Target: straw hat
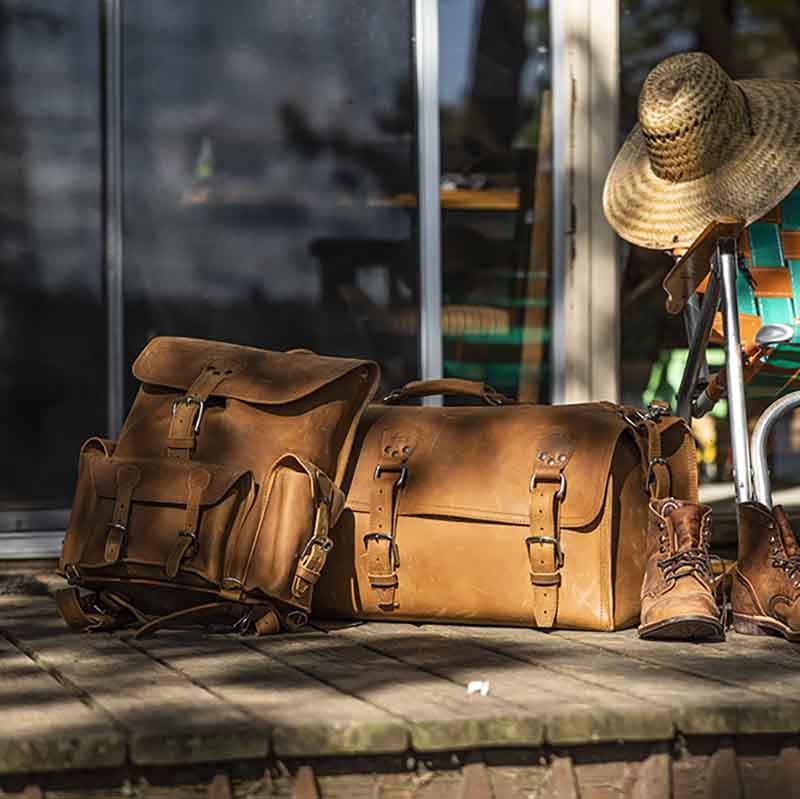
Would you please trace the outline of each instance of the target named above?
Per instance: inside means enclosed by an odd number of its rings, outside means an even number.
[[[711,57],[702,53],[686,53],[667,58],[650,71],[639,96],[638,122],[623,145],[607,175],[602,204],[609,223],[623,239],[648,248],[669,249],[688,246],[712,220],[720,216],[735,216],[751,224],[780,202],[800,180],[800,81],[749,80],[733,81]]]

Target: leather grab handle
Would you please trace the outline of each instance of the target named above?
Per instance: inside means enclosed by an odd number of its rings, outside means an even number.
[[[445,379],[411,381],[402,387],[394,390],[382,400],[385,404],[399,403],[412,398],[439,395],[473,397],[481,399],[488,405],[500,405],[514,403],[512,399],[504,395],[485,383],[453,378]]]

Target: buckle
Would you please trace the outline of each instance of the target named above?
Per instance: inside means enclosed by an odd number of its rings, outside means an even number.
[[[317,536],[313,536],[306,544],[300,556],[301,561],[305,558],[313,546],[318,546],[327,554],[334,548],[334,541],[330,538],[321,538]]]
[[[127,525],[116,522],[110,522],[105,526],[108,528],[112,528],[120,530],[123,534],[123,535],[127,533]]]
[[[195,433],[198,433],[202,417],[204,412],[205,402],[202,400],[192,395],[185,395],[174,400],[172,404],[172,416],[175,416],[178,406],[182,403],[189,405],[196,404],[198,408],[193,428]]]
[[[394,567],[399,566],[399,552],[394,538],[388,534],[376,532],[368,532],[363,537],[363,542],[366,549],[369,540],[379,541],[382,540],[389,542],[390,549],[390,553],[392,557],[392,562]]]
[[[194,557],[197,553],[199,549],[199,541],[198,537],[195,532],[188,530],[182,530],[178,532],[178,537],[187,537],[191,539],[190,552],[191,550],[191,557]]]
[[[285,615],[284,619],[291,632],[292,631],[306,625],[308,621],[308,614],[301,610],[292,610]]]
[[[562,568],[564,564],[564,557],[561,549],[559,540],[553,537],[545,536],[534,535],[526,537],[525,541],[526,547],[529,549],[531,543],[548,543],[553,545],[555,549],[557,568]]]
[[[563,501],[566,488],[566,479],[563,472],[559,472],[559,488],[555,496],[558,501]],[[536,472],[534,472],[531,478],[529,486],[529,492],[532,493],[538,480]]]
[[[77,585],[81,583],[81,574],[77,565],[73,563],[67,563],[64,568],[64,574],[67,580],[70,585]]]
[[[665,402],[658,400],[653,400],[648,405],[647,410],[642,414],[647,420],[656,421],[663,416],[670,415],[672,412],[671,407]]]
[[[672,474],[671,469],[667,461],[662,457],[651,458],[648,464],[648,469],[645,484],[645,489],[648,489],[655,479],[654,466],[659,465],[663,465],[667,471],[670,483],[672,483]]]
[[[242,635],[245,635],[251,632],[255,629],[253,610],[247,610],[237,621],[232,624],[232,630]]]
[[[383,472],[387,472],[392,473],[399,472],[400,477],[396,484],[396,488],[401,488],[405,483],[407,475],[407,468],[405,464],[398,466],[381,466],[379,463],[375,468],[373,478],[377,480]]]

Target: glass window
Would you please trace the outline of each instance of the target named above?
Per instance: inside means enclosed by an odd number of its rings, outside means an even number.
[[[393,0],[269,0],[239,0],[234,14],[229,4],[182,0],[139,0],[125,4],[124,125],[125,192],[124,295],[126,361],[130,362],[150,337],[159,334],[198,336],[278,349],[305,347],[322,353],[371,357],[381,362],[385,387],[398,385],[419,375],[419,308],[416,207],[408,199],[416,189],[416,146],[410,3]]]
[[[444,361],[445,375],[485,381],[504,392],[528,401],[547,401],[549,395],[548,362],[550,278],[553,266],[550,245],[551,215],[551,150],[548,0],[440,0],[440,120],[442,140],[442,175],[441,179]]]
[[[15,513],[13,527],[28,527],[25,511],[31,508],[64,508],[70,505],[79,447],[83,439],[105,429],[106,336],[101,283],[99,72],[98,4],[74,0],[39,0],[34,4],[1,0],[0,5],[0,165],[0,413],[4,433],[0,447],[0,510]]]
[[[621,0],[621,142],[636,122],[638,93],[648,72],[662,59],[677,52],[698,50],[710,53],[734,79],[758,77],[797,80],[800,75],[800,4],[790,0],[697,3],[686,0],[666,3],[655,0]],[[666,314],[661,282],[672,262],[662,253],[624,245],[624,275],[622,289],[622,401],[639,405],[655,397],[671,401],[677,389],[687,352],[682,318]],[[700,479],[720,485],[707,487],[705,495],[709,500],[733,496],[727,411],[723,400],[711,416],[694,422],[700,456]],[[774,437],[772,452],[773,488],[787,491],[775,499],[800,505],[800,496],[791,488],[799,483],[800,447],[796,433],[800,416],[796,414],[794,420],[786,418]],[[752,424],[770,399],[751,397],[747,402]],[[711,351],[709,359],[713,372],[725,361],[721,350]]]

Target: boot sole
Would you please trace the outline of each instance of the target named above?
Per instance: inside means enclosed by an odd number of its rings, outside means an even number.
[[[723,634],[722,623],[718,620],[703,616],[681,616],[638,627],[638,636],[643,639],[662,640],[704,640],[712,638],[721,638]]]
[[[791,642],[796,643],[800,642],[800,631],[793,631],[786,625],[773,617],[751,616],[733,613],[733,625],[736,632],[746,635],[767,636],[780,636]]]

